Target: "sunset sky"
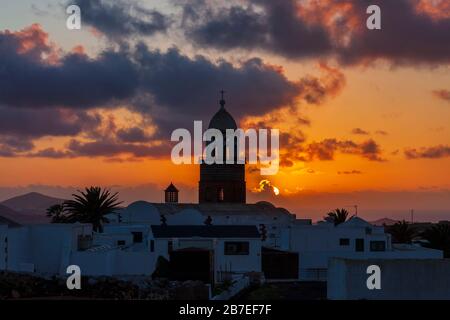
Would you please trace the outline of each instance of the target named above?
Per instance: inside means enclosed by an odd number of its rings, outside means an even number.
[[[247,193],[250,201],[268,200],[289,209],[300,217],[318,219],[329,209],[358,205],[360,214],[370,219],[389,217],[407,219],[412,208],[420,220],[450,219],[450,2],[429,0],[340,0],[126,1],[93,1],[2,0],[0,14],[0,200],[29,191],[37,191],[64,198],[78,188],[91,185],[110,187],[121,192],[122,199],[129,203],[136,200],[162,201],[162,190],[172,181],[181,190],[181,201],[196,202],[199,168],[193,165],[173,165],[170,159],[170,133],[177,128],[193,129],[193,120],[208,121],[218,109],[219,90],[226,90],[226,108],[244,128],[280,128],[281,168],[276,176],[262,176],[252,167],[247,168]],[[75,3],[81,7],[82,30],[67,30],[65,7]],[[366,29],[366,8],[371,4],[379,4],[382,14],[382,30]],[[269,190],[259,191],[259,181],[267,179],[281,191],[277,197]]]

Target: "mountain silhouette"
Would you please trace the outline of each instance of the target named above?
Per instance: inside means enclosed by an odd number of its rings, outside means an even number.
[[[24,218],[20,214],[9,208],[0,204],[0,225],[4,225],[5,224],[11,227],[18,226],[20,224],[16,222],[19,221],[15,219],[19,218],[18,219]]]
[[[22,223],[42,223],[49,222],[49,218],[46,215],[46,209],[53,205],[62,203],[64,200],[62,199],[51,197],[35,192],[29,193],[11,198],[0,203],[0,216]],[[3,208],[5,207],[11,211],[9,211]],[[2,214],[2,210],[6,212]]]

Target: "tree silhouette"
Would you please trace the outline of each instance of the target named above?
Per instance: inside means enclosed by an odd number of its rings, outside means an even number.
[[[432,226],[426,230],[421,234],[421,238],[426,241],[423,246],[434,249],[443,250],[445,258],[450,258],[450,224],[437,224]]]
[[[49,207],[46,211],[46,215],[51,218],[51,223],[63,223],[67,222],[67,217],[65,214],[65,210],[64,203],[60,204],[56,204]]]
[[[393,243],[405,243],[410,244],[415,237],[416,233],[412,227],[405,220],[397,222],[393,225],[386,228],[386,232],[392,235],[392,239]]]
[[[103,232],[103,224],[109,222],[105,215],[113,213],[117,210],[122,202],[118,202],[118,193],[111,194],[110,190],[103,190],[99,187],[92,187],[88,188],[85,188],[85,191],[78,191],[79,194],[73,194],[74,200],[68,200],[63,203],[68,214],[68,218],[69,222],[92,223],[94,231]]]
[[[336,209],[332,212],[329,212],[325,218],[324,217],[325,220],[333,222],[335,225],[335,226],[345,222],[347,219],[349,215],[349,212],[345,209]]]

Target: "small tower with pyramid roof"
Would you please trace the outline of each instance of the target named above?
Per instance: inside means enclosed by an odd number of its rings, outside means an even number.
[[[165,203],[178,203],[178,196],[179,190],[175,187],[173,183],[171,182],[169,186],[165,189]]]

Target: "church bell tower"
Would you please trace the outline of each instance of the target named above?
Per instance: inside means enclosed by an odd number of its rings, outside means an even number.
[[[226,164],[224,160],[224,164],[212,164],[200,163],[200,170],[199,193],[199,203],[246,203],[245,164],[231,164]],[[219,129],[222,133],[224,143],[226,140],[226,129],[231,129],[236,130],[237,126],[235,120],[225,108],[224,91],[221,91],[220,109],[212,118],[209,124],[209,128]]]

